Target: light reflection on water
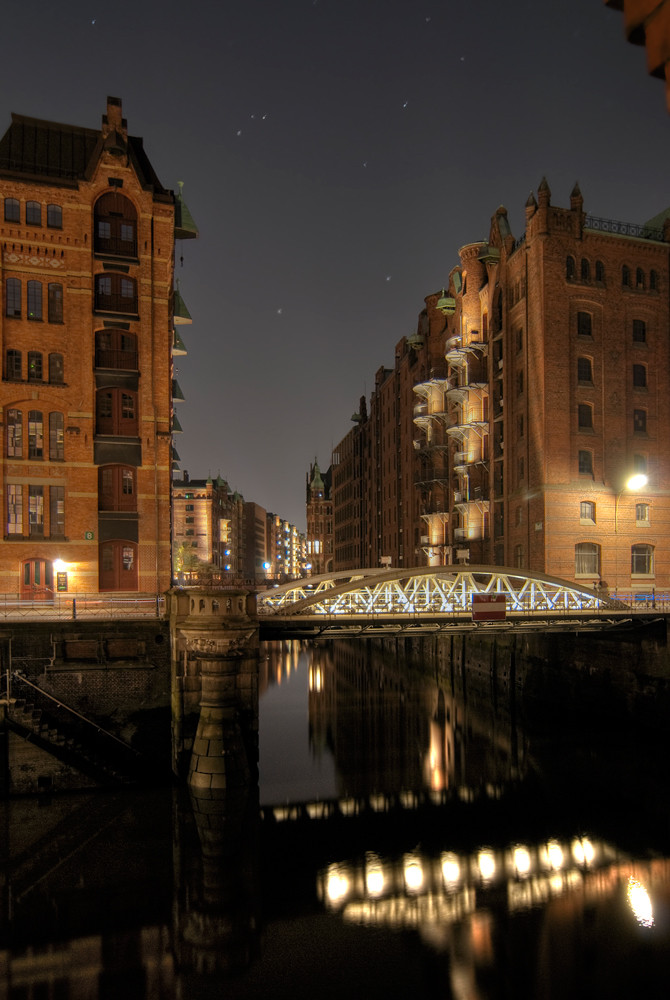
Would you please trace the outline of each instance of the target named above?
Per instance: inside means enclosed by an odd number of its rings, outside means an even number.
[[[520,731],[512,705],[498,694],[496,704],[471,682],[466,691],[446,672],[442,679],[397,660],[392,647],[352,642],[317,646],[289,643],[267,644],[260,660],[259,789],[221,802],[166,790],[10,803],[1,818],[4,888],[0,924],[0,994],[14,1000],[88,998],[257,997],[450,997],[465,1000],[666,997],[669,984],[670,866],[649,832],[649,799],[637,796],[614,759],[598,760],[589,751],[573,769],[565,742],[548,748]],[[584,760],[609,777],[595,801]],[[631,829],[638,844],[656,851],[631,851]],[[601,804],[618,795],[610,814]],[[635,760],[627,759],[628,773],[636,774]]]

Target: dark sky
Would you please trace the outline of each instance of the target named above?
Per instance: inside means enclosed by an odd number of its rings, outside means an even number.
[[[413,331],[425,296],[442,288],[463,244],[487,238],[491,214],[504,203],[515,235],[521,235],[526,197],[546,174],[554,203],[567,206],[574,181],[579,180],[588,213],[641,223],[669,205],[670,124],[661,83],[646,76],[644,50],[625,43],[622,15],[605,8],[601,0],[233,0],[81,2],[13,3],[4,13],[0,126],[4,132],[12,112],[98,129],[108,94],[121,97],[131,134],[140,135],[163,185],[174,188],[183,179],[185,199],[200,229],[200,239],[182,243],[184,263],[176,272],[194,324],[182,330],[190,354],[178,360],[178,378],[187,400],[178,410],[184,433],[176,439],[182,465],[194,478],[221,473],[235,490],[304,528],[304,473],[315,456],[326,469],[332,448],[347,432],[361,394],[369,395],[377,368],[392,365],[396,342]]]

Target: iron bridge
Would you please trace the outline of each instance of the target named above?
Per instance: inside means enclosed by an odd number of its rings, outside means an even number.
[[[256,604],[263,633],[289,632],[293,635],[346,635],[408,633],[459,632],[481,629],[527,631],[558,629],[565,631],[610,628],[643,623],[639,620],[661,617],[646,609],[636,609],[599,591],[556,578],[501,567],[459,566],[355,570],[302,579],[259,593]],[[504,601],[505,615],[503,620],[477,620],[473,613],[473,596],[478,594],[496,596]]]

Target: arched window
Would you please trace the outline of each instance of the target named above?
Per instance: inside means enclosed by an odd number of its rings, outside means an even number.
[[[636,288],[644,291],[645,285],[645,276],[644,271],[640,268],[636,268]]]
[[[7,317],[21,317],[21,283],[19,279],[12,278],[8,278],[6,282],[6,306],[5,311]]]
[[[136,394],[115,387],[97,390],[96,399],[96,433],[106,435],[137,436],[138,425],[136,403]]]
[[[127,257],[137,257],[137,213],[132,203],[118,192],[111,192],[102,196],[96,203],[94,211],[94,248],[96,253]]]
[[[579,311],[577,314],[577,332],[579,336],[592,336],[592,317],[590,313]]]
[[[8,222],[20,222],[20,205],[18,199],[10,198],[4,198],[4,220]]]
[[[137,507],[136,488],[136,471],[133,467],[118,465],[101,466],[98,475],[98,487],[99,509],[106,511],[136,511]]]
[[[576,266],[574,257],[569,255],[566,259],[566,279],[570,281],[575,280],[576,274]]]
[[[631,275],[629,267],[623,264],[622,269],[622,287],[630,287],[631,283]]]
[[[27,315],[29,320],[42,320],[43,316],[42,309],[42,283],[38,281],[27,281]]]
[[[64,380],[64,370],[63,355],[59,353],[52,353],[48,355],[49,377],[49,384],[62,384]]]
[[[597,259],[595,266],[595,278],[596,282],[603,283],[605,282],[605,271],[603,262]]]
[[[600,576],[600,546],[594,543],[584,542],[575,544],[575,576]]]
[[[636,544],[631,546],[631,575],[638,576],[652,576],[654,573],[654,546],[647,544]]]
[[[579,430],[593,430],[593,408],[591,404],[586,403],[578,405],[578,426]]]
[[[61,323],[63,320],[63,286],[58,283],[48,283],[48,321],[51,323]]]
[[[138,370],[137,340],[136,335],[120,329],[106,329],[95,332],[95,367],[120,370]]]
[[[41,203],[34,201],[28,201],[26,204],[26,224],[41,226]]]
[[[8,409],[6,417],[7,433],[7,457],[14,458],[23,458],[23,418],[22,411],[17,409]]]
[[[43,459],[44,439],[43,416],[41,411],[32,410],[28,414],[28,459]]]
[[[592,366],[592,362],[590,358],[586,357],[578,357],[577,362],[578,383],[591,385],[593,383]]]
[[[590,264],[587,258],[581,258],[581,280],[585,282],[590,281]]]
[[[18,381],[22,380],[22,355],[20,351],[12,349],[6,351],[6,363],[5,376],[7,380]]]
[[[61,206],[53,204],[47,204],[47,226],[51,228],[62,228],[62,210]]]
[[[643,364],[633,364],[633,386],[638,387],[647,387],[647,367]]]
[[[28,365],[27,376],[29,382],[39,382],[43,381],[43,358],[41,352],[29,351],[27,357]]]
[[[64,417],[62,413],[58,412],[51,412],[49,415],[49,458],[53,461],[64,461]]]
[[[107,272],[95,275],[95,309],[99,311],[137,314],[137,295],[135,279],[116,273]]]

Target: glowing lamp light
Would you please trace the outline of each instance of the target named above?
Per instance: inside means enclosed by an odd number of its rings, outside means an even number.
[[[636,879],[631,875],[628,880],[627,896],[630,907],[638,923],[642,926],[649,928],[654,925],[653,909],[649,895],[645,887]]]
[[[638,473],[629,478],[626,483],[626,489],[631,490],[638,490],[646,486],[648,479],[647,475],[643,473]]]
[[[62,559],[58,559],[53,562],[53,569],[57,572],[61,572],[65,571],[67,565]]]
[[[480,874],[484,880],[491,880],[495,874],[496,868],[494,854],[490,851],[480,851],[478,858],[478,863]]]
[[[422,888],[424,877],[422,868],[420,863],[415,857],[410,857],[405,860],[404,869],[404,878],[406,887],[408,891],[418,892]]]

